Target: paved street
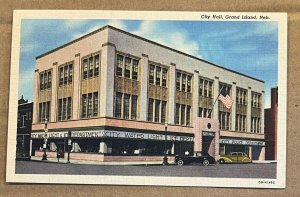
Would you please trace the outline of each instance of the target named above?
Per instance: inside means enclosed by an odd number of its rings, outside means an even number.
[[[135,165],[137,166],[129,165],[97,165],[56,163],[51,162],[33,161],[16,161],[16,174],[62,174],[85,175],[116,175],[139,176],[162,176],[185,177],[204,177],[239,178],[276,178],[276,163],[263,163],[241,164],[229,164],[219,165],[221,164],[207,166],[195,165],[180,166],[174,165],[165,166],[159,165]]]

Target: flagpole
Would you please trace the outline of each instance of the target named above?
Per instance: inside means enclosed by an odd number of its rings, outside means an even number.
[[[207,117],[211,117],[210,116],[215,104],[219,97],[224,87],[223,85],[218,95],[215,100],[211,109]]]

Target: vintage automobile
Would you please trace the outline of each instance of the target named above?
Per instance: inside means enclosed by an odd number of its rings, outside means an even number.
[[[194,163],[203,164],[204,166],[208,166],[210,164],[214,164],[216,163],[215,159],[208,154],[204,154],[200,156],[196,155],[197,156],[182,156],[176,155],[175,158],[175,164],[179,165],[180,166],[189,164]]]
[[[252,161],[246,153],[242,152],[232,152],[228,155],[220,155],[219,163],[221,164],[230,163],[251,163]]]

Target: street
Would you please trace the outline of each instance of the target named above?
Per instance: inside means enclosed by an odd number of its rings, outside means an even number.
[[[51,174],[86,175],[113,175],[136,176],[161,176],[184,177],[209,177],[232,178],[276,178],[276,163],[262,163],[240,164],[225,164],[221,165],[219,164],[207,166],[197,165],[188,165],[184,166],[170,165],[166,166],[158,165],[100,165],[63,163],[59,163],[35,161],[16,161],[16,174]]]

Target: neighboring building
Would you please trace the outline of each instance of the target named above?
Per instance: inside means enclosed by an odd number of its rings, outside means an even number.
[[[31,136],[33,140],[33,148],[38,155],[42,153],[37,150],[42,147],[44,134],[44,122],[48,118],[48,156],[54,155],[57,143],[66,143],[70,131],[73,144],[71,158],[105,161],[111,161],[131,159],[161,159],[164,152],[164,145],[165,123],[167,123],[167,144],[168,154],[182,154],[186,151],[192,153],[194,146],[194,130],[193,126],[195,117],[207,117],[214,102],[218,97],[220,88],[224,87],[228,93],[235,101],[231,109],[226,109],[220,101],[215,104],[211,117],[220,120],[220,154],[236,151],[242,151],[248,153],[254,159],[264,159],[264,82],[217,65],[110,26],[106,26],[84,36],[37,57],[34,79],[34,103],[33,130]],[[203,142],[203,146],[209,146],[209,142]],[[123,157],[131,155],[140,157]]]
[[[28,100],[24,100],[23,95],[22,98],[18,100],[18,113],[17,134],[17,142],[16,157],[17,159],[21,159],[30,158],[30,138],[32,123],[32,118],[33,104],[32,102],[28,103]]]
[[[273,87],[275,88],[271,88],[271,108],[267,109],[265,109],[265,148],[266,149],[265,158],[267,160],[277,160],[277,124],[278,104],[278,87]]]

